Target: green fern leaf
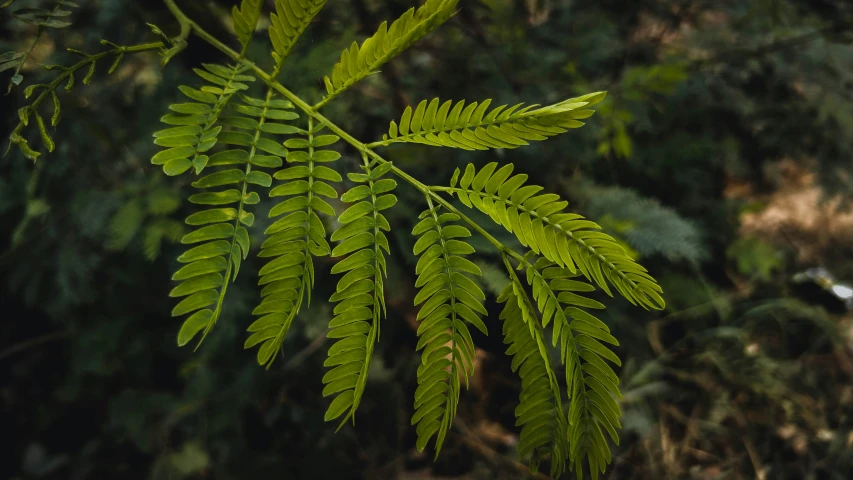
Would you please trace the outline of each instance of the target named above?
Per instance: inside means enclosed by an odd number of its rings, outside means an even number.
[[[570,399],[568,435],[571,447],[570,461],[580,476],[582,469],[582,460],[586,457],[593,478],[604,472],[611,459],[610,449],[602,433],[603,428],[615,443],[619,443],[617,431],[620,427],[621,410],[613,397],[621,398],[618,377],[604,359],[620,366],[619,358],[603,344],[618,345],[618,341],[611,335],[608,327],[600,320],[583,309],[604,309],[603,305],[580,294],[596,290],[593,285],[579,280],[580,274],[561,267],[541,257],[537,262],[520,265],[525,269],[528,284],[532,286],[533,296],[542,315],[542,327],[553,326],[552,341],[555,346],[559,343],[561,361],[565,366],[567,390]]]
[[[421,220],[411,233],[419,237],[414,247],[414,254],[420,257],[416,267],[417,279],[415,286],[421,288],[414,302],[422,305],[417,317],[419,321],[417,350],[422,350],[422,361],[418,371],[418,387],[416,391],[412,424],[417,424],[417,447],[421,452],[432,437],[436,435],[435,454],[437,458],[447,433],[454,419],[460,394],[460,377],[464,377],[467,386],[469,377],[474,374],[475,349],[468,325],[472,325],[486,335],[487,329],[480,317],[488,314],[484,306],[485,295],[477,284],[471,280],[470,275],[481,276],[480,268],[464,257],[475,251],[464,239],[471,235],[469,229],[453,223],[460,219],[455,213],[440,213],[428,197],[429,208],[420,215]]]
[[[276,65],[281,65],[292,49],[298,39],[319,11],[325,6],[326,0],[276,0],[275,5],[276,12],[270,15],[271,24],[269,33],[273,48],[272,54]]]
[[[350,48],[342,52],[340,61],[334,66],[331,77],[324,77],[328,95],[324,102],[336,96],[364,77],[376,72],[378,68],[439,26],[452,16],[458,0],[427,0],[419,9],[410,9],[388,27],[387,22],[383,22],[376,33],[359,45],[354,42]]]
[[[585,124],[578,120],[590,117],[595,112],[588,108],[604,99],[605,92],[597,92],[539,108],[535,105],[517,104],[508,108],[504,104],[487,111],[491,100],[466,104],[463,99],[454,104],[449,100],[442,103],[436,98],[428,102],[423,99],[415,109],[407,107],[398,123],[392,121],[387,135],[374,145],[388,145],[392,143],[416,143],[473,150],[486,150],[492,148],[514,148],[563,133],[569,128],[579,128]]]
[[[485,213],[516,236],[522,244],[553,262],[572,271],[578,270],[612,297],[608,283],[633,304],[646,308],[663,309],[666,304],[661,296],[662,289],[643,267],[636,263],[612,237],[599,231],[601,227],[579,215],[563,212],[568,203],[555,194],[539,194],[543,187],[523,184],[527,181],[527,174],[512,175],[513,165],[509,164],[497,169],[497,162],[486,164],[478,173],[470,163],[466,168],[458,186],[442,189],[458,195],[460,201],[470,208],[475,208]],[[454,176],[459,176],[458,169]]]
[[[349,179],[360,184],[346,192],[340,199],[351,204],[337,219],[341,225],[330,238],[340,242],[331,253],[333,257],[348,256],[333,267],[331,272],[345,274],[339,279],[336,290],[330,300],[337,303],[327,337],[337,340],[329,349],[325,366],[332,367],[323,378],[323,396],[336,395],[325,415],[325,420],[330,421],[344,415],[339,427],[354,416],[364,390],[374,345],[380,336],[380,320],[386,313],[384,294],[384,280],[387,275],[385,254],[390,254],[390,247],[385,232],[390,231],[390,226],[382,211],[396,205],[397,197],[391,193],[397,187],[394,180],[381,178],[392,168],[390,163],[371,166],[364,156],[364,173],[348,174]]]
[[[240,8],[235,5],[232,9],[232,18],[233,26],[238,40],[245,50],[251,39],[256,27],[260,14],[262,4],[262,0],[242,0]]]
[[[279,147],[286,156],[287,163],[296,165],[281,169],[274,174],[274,179],[284,181],[269,192],[270,197],[287,197],[287,199],[272,207],[269,213],[270,218],[280,217],[265,230],[266,237],[259,256],[272,259],[259,271],[262,300],[252,313],[261,316],[248,327],[251,334],[245,342],[244,349],[259,346],[257,357],[258,363],[270,367],[303,303],[310,303],[310,292],[314,282],[313,257],[329,255],[330,250],[324,225],[317,213],[333,216],[336,212],[323,198],[337,198],[337,191],[326,182],[341,182],[339,173],[321,164],[335,161],[341,156],[338,152],[320,148],[334,144],[339,137],[331,135],[317,135],[324,127],[314,127],[310,118],[308,131],[297,131],[306,137],[291,138],[284,143],[289,150]],[[280,126],[267,133],[298,133],[294,130]],[[267,151],[277,155],[270,143]],[[284,106],[286,102],[278,99],[278,106]]]
[[[522,382],[519,404],[516,409],[516,425],[522,427],[517,448],[519,457],[524,458],[530,455],[530,468],[534,472],[540,458],[546,454],[551,454],[551,477],[558,477],[565,471],[570,452],[567,434],[569,428],[562,406],[560,388],[553,370],[542,330],[529,299],[514,271],[507,265],[511,280],[498,298],[498,303],[505,303],[499,318],[503,321],[504,343],[509,344],[507,354],[512,356],[512,370],[518,372]]]
[[[244,148],[227,149],[212,155],[207,163],[209,167],[221,167],[215,172],[202,177],[193,183],[194,187],[208,190],[191,196],[189,201],[196,204],[213,207],[190,215],[185,223],[201,227],[183,237],[182,243],[202,243],[183,255],[179,260],[188,264],[172,278],[184,282],[172,291],[173,296],[191,295],[172,312],[175,316],[213,305],[213,309],[201,310],[186,320],[179,336],[179,342],[186,342],[203,329],[202,341],[212,328],[220,315],[228,284],[236,278],[242,262],[249,254],[250,240],[247,228],[254,224],[254,215],[246,210],[246,206],[260,202],[259,194],[250,190],[250,186],[269,188],[273,177],[257,168],[279,168],[287,151],[281,144],[268,137],[269,131],[273,133],[294,127],[275,122],[297,118],[289,101],[275,99],[269,94],[264,100],[241,96],[242,102],[230,105],[235,116],[223,116],[220,120],[223,125],[231,127],[231,131],[220,133],[221,143]],[[225,191],[215,187],[228,187]]]
[[[183,86],[178,87],[182,93],[193,102],[174,104],[169,107],[173,112],[162,117],[161,121],[171,127],[154,133],[154,143],[167,148],[152,156],[151,163],[157,165],[162,165],[165,173],[170,176],[179,175],[193,167],[198,175],[208,163],[209,157],[206,153],[215,145],[222,126],[217,124],[220,115],[235,93],[249,89],[244,82],[253,81],[254,77],[242,74],[247,68],[238,66],[226,67],[206,63],[203,69],[194,69],[197,74],[211,84],[203,86],[199,89]]]

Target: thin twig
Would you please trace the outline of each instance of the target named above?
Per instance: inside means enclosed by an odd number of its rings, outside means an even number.
[[[65,331],[61,331],[43,335],[27,340],[8,347],[1,351],[0,352],[0,361],[1,361],[8,357],[26,350],[49,342],[55,340],[69,336],[71,332]]]
[[[282,370],[285,372],[293,369],[297,367],[325,344],[326,338],[325,331],[322,335],[317,335],[315,339],[304,348],[291,357],[289,361],[283,365]]]
[[[449,432],[458,438],[470,448],[474,450],[491,463],[496,466],[510,467],[521,475],[538,480],[546,480],[550,478],[541,472],[531,473],[528,466],[516,460],[510,459],[496,451],[487,445],[463,422],[459,418],[453,423],[462,433]]]

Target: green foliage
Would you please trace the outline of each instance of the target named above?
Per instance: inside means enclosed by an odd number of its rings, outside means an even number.
[[[771,244],[761,239],[752,237],[744,237],[738,239],[730,245],[726,252],[726,256],[735,262],[738,272],[752,280],[768,281],[774,272],[782,266],[782,259],[778,250]]]
[[[203,473],[211,465],[210,454],[195,442],[182,444],[181,449],[165,457],[162,463],[155,467],[155,471],[159,473],[162,472],[170,478],[184,478]]]
[[[245,82],[253,81],[254,77],[243,74],[246,69],[238,66],[225,67],[213,64],[205,64],[203,69],[194,69],[195,73],[210,84],[197,89],[186,86],[179,87],[182,94],[194,102],[169,105],[169,109],[174,112],[163,116],[160,121],[172,127],[154,133],[155,144],[168,148],[152,156],[151,163],[163,166],[164,173],[171,176],[180,175],[193,167],[197,175],[207,166],[210,159],[206,152],[216,145],[218,136],[224,127],[217,124],[220,115],[235,93],[249,89]]]
[[[630,189],[589,185],[578,189],[577,196],[585,200],[587,213],[591,216],[599,219],[599,224],[603,224],[605,219],[618,228],[617,234],[642,256],[661,255],[672,261],[681,260],[696,263],[706,259],[708,255],[702,238],[694,223],[685,219],[673,209],[661,205],[658,201],[644,197]]]
[[[490,262],[480,261],[475,261],[475,263],[481,271],[481,277],[477,278],[478,282],[485,291],[497,297],[502,293],[504,287],[509,283],[509,279],[503,265],[498,265]]]
[[[170,216],[180,207],[181,201],[176,192],[151,182],[153,185],[149,188],[129,188],[129,198],[113,215],[110,225],[110,234],[106,244],[107,250],[120,251],[127,249],[133,240],[141,236],[141,247],[144,257],[151,262],[158,257],[164,240],[173,243],[179,242],[186,232],[184,225]]]
[[[232,9],[232,20],[234,29],[238,40],[245,50],[248,45],[254,32],[260,16],[262,0],[242,0],[240,7],[234,5]]]
[[[608,327],[601,320],[581,309],[604,309],[604,305],[580,294],[595,291],[595,286],[576,279],[580,274],[558,266],[547,260],[541,258],[534,263],[526,266],[526,278],[532,288],[533,296],[542,315],[542,327],[553,326],[552,343],[559,348],[561,361],[565,366],[567,391],[570,402],[568,417],[568,442],[571,447],[570,458],[579,477],[584,457],[588,460],[590,473],[596,478],[596,470],[603,474],[611,459],[610,450],[601,431],[602,427],[618,446],[619,440],[616,429],[622,428],[619,421],[622,412],[612,396],[620,398],[619,379],[604,359],[621,366],[619,358],[601,342],[619,346],[618,341],[611,335]]]
[[[81,61],[69,67],[58,65],[43,65],[44,69],[49,71],[57,70],[61,72],[55,79],[48,84],[40,83],[29,85],[24,91],[25,99],[40,91],[31,104],[18,109],[19,122],[9,136],[9,144],[4,156],[8,153],[12,145],[16,146],[26,158],[35,161],[41,154],[32,148],[22,134],[24,129],[34,120],[41,140],[45,148],[50,152],[54,150],[56,145],[50,134],[46,123],[38,110],[49,97],[52,105],[52,114],[50,120],[50,127],[56,127],[61,117],[61,105],[56,90],[63,82],[66,93],[75,86],[75,72],[84,67],[89,66],[88,71],[82,81],[84,85],[90,84],[96,71],[96,64],[100,59],[110,56],[116,56],[112,65],[108,71],[108,75],[114,73],[122,60],[125,52],[134,51],[143,51],[158,48],[163,44],[150,44],[133,47],[121,47],[103,39],[101,45],[111,45],[113,49],[93,55],[73,49],[68,49],[69,52],[85,57]],[[9,58],[15,57],[14,53]]]
[[[384,21],[376,33],[359,45],[355,43],[341,54],[341,59],[333,68],[331,76],[324,79],[328,95],[326,101],[339,94],[364,77],[376,72],[378,68],[439,26],[452,16],[459,0],[428,0],[416,10],[411,8],[389,26]]]
[[[324,396],[337,394],[324,415],[327,422],[346,414],[340,426],[355,415],[365,387],[373,349],[380,336],[380,319],[386,315],[384,280],[387,275],[386,253],[390,255],[390,247],[385,232],[390,231],[390,225],[382,212],[397,204],[397,197],[391,193],[397,185],[393,179],[381,178],[390,171],[391,164],[387,163],[371,167],[364,156],[364,173],[348,173],[349,180],[361,184],[343,194],[340,200],[352,204],[338,218],[339,227],[330,238],[340,242],[331,253],[333,257],[349,256],[332,267],[332,274],[343,274],[330,301],[337,302],[329,326],[328,338],[340,339],[329,349],[325,367],[334,367],[323,376]]]
[[[271,187],[272,176],[256,168],[276,168],[282,165],[282,157],[289,155],[285,147],[267,137],[274,132],[295,131],[293,127],[275,122],[295,119],[299,116],[290,110],[293,106],[289,101],[274,99],[269,93],[264,100],[241,95],[242,103],[231,105],[234,115],[221,118],[222,124],[231,127],[230,131],[222,132],[219,137],[221,143],[244,148],[229,149],[218,152],[204,162],[210,167],[224,167],[193,182],[193,187],[206,190],[190,197],[189,201],[195,204],[215,207],[194,213],[187,218],[186,224],[201,227],[184,236],[180,242],[187,244],[201,244],[192,248],[178,259],[183,263],[189,263],[173,274],[173,280],[184,280],[172,291],[171,296],[191,295],[180,302],[172,312],[173,317],[199,310],[185,321],[179,334],[178,343],[182,346],[203,329],[202,341],[213,327],[221,312],[229,281],[236,279],[241,263],[248,255],[250,247],[249,233],[246,228],[254,225],[254,215],[244,207],[260,203],[258,192],[249,191],[249,185],[264,188]],[[204,116],[191,114],[177,119],[176,124],[185,126],[189,117],[198,116],[195,122],[206,121]],[[269,360],[275,351],[275,346],[262,349],[265,354],[263,363]],[[269,303],[263,303],[255,312],[271,312]],[[226,190],[210,191],[221,186],[235,186]],[[262,284],[271,281],[269,276],[261,278]],[[231,76],[240,79],[233,68]],[[204,308],[215,304],[214,309]],[[224,206],[236,204],[236,208]],[[208,114],[210,110],[199,110]],[[243,168],[232,168],[235,164]]]
[[[415,272],[418,276],[415,286],[421,288],[414,301],[416,305],[422,304],[417,316],[419,321],[417,350],[421,350],[421,364],[417,370],[418,388],[415,393],[414,414],[410,423],[417,424],[417,447],[421,452],[432,437],[436,435],[435,450],[437,457],[456,413],[460,391],[460,377],[464,377],[466,385],[474,372],[475,348],[467,323],[488,335],[487,328],[480,317],[489,315],[482,302],[487,298],[478,285],[471,280],[470,275],[481,276],[480,268],[463,256],[474,253],[474,249],[463,239],[472,236],[468,229],[455,223],[461,218],[455,213],[440,213],[427,198],[430,208],[419,216],[420,220],[411,233],[419,238],[414,246],[414,254],[419,257]]]
[[[326,0],[275,0],[275,13],[270,15],[270,30],[269,34],[273,47],[272,55],[277,65],[281,65],[292,49],[298,39],[314,17],[325,6]]]
[[[44,28],[52,28],[56,29],[69,27],[72,23],[68,20],[73,12],[64,8],[76,8],[80,6],[73,2],[65,0],[57,0],[50,8],[25,7],[12,11],[12,16],[23,23],[37,27],[38,31],[33,46],[38,42]],[[0,55],[0,72],[14,68],[7,90],[7,95],[13,87],[21,84],[24,78],[20,72],[32,51],[32,47],[24,52],[7,52]],[[0,8],[10,7],[14,0],[9,0],[1,4]]]
[[[40,8],[28,7],[15,10],[12,14],[15,18],[25,23],[39,27],[62,28],[70,26],[71,22],[62,19],[71,15],[72,11],[63,9],[63,7],[76,8],[80,6],[73,2],[65,0],[57,0],[55,4],[50,8]]]
[[[284,143],[290,150],[279,147],[289,164],[305,164],[281,169],[273,175],[275,179],[285,181],[270,190],[270,197],[288,197],[284,201],[272,207],[269,213],[271,218],[284,216],[270,225],[265,232],[266,237],[259,256],[263,258],[274,257],[260,270],[263,300],[253,311],[253,315],[262,315],[247,330],[253,334],[245,341],[244,348],[261,345],[257,354],[258,364],[270,366],[304,300],[310,303],[310,292],[314,282],[313,258],[330,254],[324,225],[317,213],[333,216],[335,211],[322,197],[337,198],[337,192],[327,182],[341,182],[341,177],[337,172],[319,163],[333,162],[341,158],[338,152],[320,149],[335,143],[339,138],[332,135],[315,135],[323,130],[323,125],[314,126],[309,119],[309,131],[300,131],[307,138],[291,138]]]
[[[571,452],[567,437],[568,428],[563,411],[560,388],[553,370],[543,333],[528,297],[514,271],[508,267],[512,280],[504,289],[497,301],[505,305],[499,317],[503,322],[504,343],[510,345],[505,354],[512,355],[512,369],[519,374],[522,381],[522,388],[519,398],[519,404],[515,411],[516,425],[522,426],[517,448],[519,456],[523,458],[530,454],[530,470],[536,471],[541,458],[548,454],[551,458],[551,477],[559,477],[564,471]]]
[[[581,478],[585,459],[594,479],[612,460],[602,429],[617,443],[620,411],[613,397],[619,397],[618,378],[604,360],[619,364],[619,359],[603,343],[618,344],[605,324],[582,309],[601,309],[604,305],[579,293],[615,289],[633,304],[648,309],[663,309],[662,291],[654,279],[594,223],[565,210],[568,202],[536,185],[525,185],[527,174],[512,175],[514,164],[490,163],[478,171],[469,163],[463,174],[457,168],[449,186],[427,186],[373,151],[374,147],[407,142],[471,150],[509,149],[544,140],[580,126],[606,94],[598,91],[542,107],[537,104],[491,107],[491,100],[471,103],[434,100],[407,108],[382,141],[367,146],[317,112],[319,108],[453,16],[458,0],[428,0],[363,42],[345,50],[326,83],[327,95],[315,108],[275,80],[295,42],[326,2],[320,0],[278,0],[269,21],[274,66],[270,74],[244,58],[259,20],[263,1],[244,0],[232,9],[233,26],[242,49],[239,53],[227,48],[167,1],[182,27],[180,36],[171,38],[152,25],[164,41],[91,55],[56,78],[73,83],[75,69],[91,66],[83,83],[90,81],[96,61],[104,56],[159,49],[167,61],[182,50],[190,30],[230,57],[231,67],[208,63],[192,70],[207,83],[199,87],[178,87],[191,102],[171,104],[161,121],[169,127],[154,133],[154,143],[163,148],[150,159],[172,178],[193,170],[191,204],[200,206],[184,220],[193,229],[179,239],[190,248],[179,256],[170,297],[179,298],[171,316],[186,316],[176,338],[180,347],[200,335],[199,346],[222,316],[227,292],[251,250],[250,235],[256,216],[248,210],[266,197],[286,197],[269,210],[270,223],[258,256],[268,260],[258,271],[261,298],[243,348],[257,348],[257,363],[271,367],[299,313],[310,306],[317,258],[338,257],[330,273],[341,275],[329,300],[334,303],[326,337],[335,340],[328,351],[322,396],[333,396],[324,416],[326,421],[352,419],[362,400],[382,320],[387,317],[386,290],[391,226],[386,214],[398,204],[394,175],[415,188],[428,204],[413,229],[416,283],[419,364],[411,425],[416,425],[416,447],[422,452],[433,438],[437,458],[456,417],[463,379],[467,387],[474,372],[475,348],[470,326],[488,336],[486,295],[477,283],[483,271],[467,257],[475,252],[468,239],[473,227],[501,257],[507,273],[490,272],[487,280],[503,305],[503,336],[522,386],[515,422],[521,429],[518,451],[536,472],[541,460],[549,457],[552,477],[573,468]],[[153,204],[149,213],[140,199],[130,199],[112,221],[112,248],[123,249],[141,228],[148,213],[169,214],[180,205]],[[341,174],[332,167],[342,154],[329,148],[343,138],[362,158],[361,172],[346,175],[355,185],[339,198],[349,206],[337,217],[333,250],[327,241],[326,222],[334,216]],[[446,194],[484,213],[515,236],[525,249],[523,255],[506,246],[447,201]],[[158,230],[145,231],[146,250],[155,256],[162,236],[174,237],[175,228],[161,223]],[[555,347],[565,372],[568,406],[565,410],[550,348]],[[54,148],[35,104],[20,111],[23,125],[33,113],[46,146]],[[251,96],[250,83],[259,78],[265,84],[260,97]],[[40,87],[55,99],[55,83],[28,87],[27,94]],[[535,304],[515,272],[524,268]],[[305,116],[305,129],[288,123],[299,119],[298,108]],[[544,333],[549,324],[552,329],[550,347]]]
[[[528,140],[544,140],[552,136],[565,133],[567,128],[579,128],[585,124],[577,120],[590,117],[595,111],[581,108],[599,103],[605,96],[605,92],[597,92],[541,108],[531,105],[521,108],[523,104],[519,103],[509,108],[505,105],[496,107],[485,114],[492,100],[470,103],[466,106],[464,100],[459,101],[451,108],[453,102],[449,100],[440,105],[439,99],[421,101],[414,112],[410,106],[406,108],[398,124],[392,121],[388,133],[379,144],[384,145],[403,142],[418,143],[434,146],[454,147],[469,150],[487,150],[491,148],[515,148],[526,145]]]
[[[7,52],[1,55],[0,56],[0,72],[13,68],[17,67],[25,53],[23,52]]]
[[[662,290],[644,268],[636,263],[610,236],[598,231],[601,227],[579,215],[563,212],[568,203],[555,194],[538,194],[544,187],[524,184],[528,177],[525,173],[512,176],[513,165],[509,164],[497,169],[497,162],[491,162],[477,172],[470,163],[461,178],[459,168],[453,174],[448,191],[456,194],[462,203],[485,213],[516,236],[521,244],[551,261],[573,272],[577,270],[611,296],[608,283],[633,304],[646,308],[663,309],[665,304],[660,294]]]
[[[824,290],[791,283],[796,269],[823,264],[844,284],[853,273],[842,216],[793,222],[817,227],[802,237],[795,227],[748,234],[738,226],[737,204],[764,204],[789,191],[772,175],[778,159],[794,165],[798,190],[850,193],[853,116],[848,84],[853,65],[849,2],[644,0],[632,2],[459,1],[462,11],[403,58],[392,59],[317,116],[293,100],[319,100],[326,92],[322,81],[346,45],[372,37],[383,16],[392,19],[424,0],[334,2],[312,21],[300,15],[287,46],[287,64],[277,77],[276,41],[266,48],[268,19],[297,4],[265,1],[245,63],[206,41],[221,41],[241,53],[227,17],[237,0],[175,1],[208,35],[169,17],[168,3],[101,0],[70,9],[71,27],[55,29],[24,24],[10,14],[17,7],[53,8],[56,0],[21,0],[0,13],[0,50],[12,63],[0,76],[8,84],[23,53],[35,46],[20,73],[27,78],[3,100],[7,135],[21,122],[14,112],[45,94],[37,110],[55,147],[49,155],[33,112],[19,134],[40,157],[33,165],[15,147],[0,163],[0,211],[8,232],[0,241],[0,304],[11,321],[1,322],[5,432],[17,441],[0,456],[6,476],[82,478],[167,477],[250,478],[305,471],[318,478],[418,476],[526,478],[518,447],[544,474],[563,458],[548,441],[530,450],[540,420],[553,427],[556,408],[537,408],[516,420],[511,413],[535,384],[544,397],[549,363],[560,386],[567,441],[569,407],[561,338],[574,319],[565,312],[571,305],[604,320],[621,347],[599,341],[622,359],[619,378],[622,438],[606,475],[613,478],[849,478],[853,467],[850,445],[848,318],[822,307]],[[168,177],[146,162],[157,150],[149,138],[170,103],[180,103],[177,85],[201,86],[191,69],[201,62],[255,65],[246,95],[290,100],[301,117],[287,134],[262,133],[277,144],[306,136],[311,119],[345,141],[329,147],[344,155],[330,167],[344,176],[367,154],[373,168],[391,159],[399,204],[382,212],[395,231],[385,232],[391,247],[384,287],[388,311],[370,359],[369,382],[358,408],[359,428],[340,436],[319,420],[335,396],[323,399],[319,383],[330,342],[323,337],[336,305],[327,302],[341,276],[328,272],[345,257],[312,256],[315,279],[281,346],[285,356],[268,370],[255,367],[255,350],[240,349],[259,302],[256,271],[274,258],[246,257],[239,281],[230,283],[219,324],[196,356],[170,343],[180,326],[166,314],[174,306],[165,277],[184,247],[150,233],[161,221],[188,231],[183,218],[205,207],[186,202],[194,181],[225,166]],[[417,351],[412,225],[425,207],[423,185],[440,215],[466,213],[455,223],[471,230],[472,259],[484,275],[469,277],[485,291],[490,339],[472,330],[478,367],[432,469],[417,454],[412,402],[422,350]],[[564,211],[585,215],[659,279],[666,294],[667,313],[643,312],[598,291],[561,291],[543,273],[554,265],[526,273],[542,259],[526,255],[511,232],[449,198],[446,181],[455,166],[514,163],[514,172],[570,202]],[[458,148],[379,147],[389,121],[433,98],[452,99],[493,100],[482,116],[502,103],[537,102],[547,105],[604,88],[609,92],[582,129],[519,149],[475,153]],[[535,351],[513,372],[496,336],[499,308],[492,302],[511,281],[500,253],[504,250],[529,296],[528,317],[539,315],[548,360]],[[255,255],[271,222],[264,214],[288,196],[269,199],[268,188],[252,185],[261,202],[245,208],[258,217],[249,231]],[[149,211],[149,178],[169,191],[171,214]],[[95,43],[103,36],[124,45],[161,40],[140,55]],[[607,304],[606,312],[559,302],[562,292]],[[318,215],[330,235],[345,205],[324,197],[335,212]],[[54,435],[77,417],[68,412],[86,412],[87,424],[68,437]],[[94,62],[67,52],[68,45],[99,56],[90,87],[82,82]],[[561,269],[562,280],[592,284],[577,269]],[[218,141],[205,155],[246,147]],[[215,128],[243,134],[220,120],[234,112],[226,105]],[[167,50],[173,61],[161,72],[158,54]],[[56,85],[51,91],[38,88],[25,100],[28,84]],[[156,262],[144,260],[153,245],[163,248]],[[270,87],[260,68],[287,88]],[[101,75],[124,56],[116,76]],[[54,95],[63,109],[52,126]],[[609,445],[607,428],[587,409]],[[73,74],[40,64],[75,66]],[[323,180],[340,193],[352,186]],[[498,455],[486,454],[478,440],[496,449]],[[564,325],[553,346],[555,322]],[[780,244],[767,233],[792,239]],[[271,174],[280,168],[251,167]]]
[[[634,142],[631,135],[631,130],[634,125],[642,122],[644,118],[639,118],[634,112],[640,107],[652,104],[661,96],[671,94],[681,84],[687,80],[687,63],[677,63],[647,66],[628,66],[615,89],[618,93],[618,97],[612,97],[600,107],[602,126],[597,152],[603,156],[613,156],[617,158],[628,159],[633,156]]]

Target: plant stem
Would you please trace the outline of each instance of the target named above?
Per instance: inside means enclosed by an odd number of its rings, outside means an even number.
[[[110,55],[122,55],[128,53],[135,53],[159,49],[164,46],[164,42],[155,42],[131,46],[121,46],[93,55],[88,56],[77,63],[67,68],[55,78],[48,85],[42,85],[42,91],[31,104],[23,108],[28,119],[30,112],[36,112],[43,101],[55,92],[56,88],[79,69]],[[25,125],[22,120],[17,125],[10,135],[10,140],[9,147],[4,154],[8,153],[12,143],[20,143],[24,141],[20,135]],[[35,161],[38,156],[38,152],[32,152],[33,157],[27,156]]]
[[[26,61],[39,41],[45,29],[45,25],[39,24],[36,35],[30,47],[20,61],[20,62],[12,75],[12,79],[19,74]],[[52,10],[48,15],[47,20],[50,20],[56,13],[65,4],[66,0],[59,0]],[[14,83],[11,79],[7,91],[7,95],[11,93]]]
[[[382,163],[390,163],[366,145],[326,118],[313,107],[304,101],[297,95],[289,90],[267,73],[252,62],[244,58],[237,52],[221,42],[184,14],[176,4],[174,0],[164,0],[164,2],[174,16],[181,24],[183,33],[188,27],[193,33],[237,62],[250,68],[254,74],[264,81],[267,85],[280,93],[289,100],[298,108],[322,124],[345,141],[370,158]],[[392,165],[392,171],[395,175],[408,183],[422,193],[457,215],[487,240],[500,252],[508,255],[519,261],[523,261],[523,257],[503,244],[445,199],[437,193],[438,189],[434,189],[427,186],[399,168]],[[324,105],[326,101],[321,101],[318,106]]]
[[[325,97],[319,102],[312,107],[315,110],[319,110],[333,99],[337,97],[340,92]]]
[[[43,32],[43,28],[39,25],[36,36],[29,48],[21,59],[10,80],[6,94],[7,95],[11,93],[12,89],[15,84],[13,80],[19,74],[25,63],[31,54],[34,48],[39,41]]]

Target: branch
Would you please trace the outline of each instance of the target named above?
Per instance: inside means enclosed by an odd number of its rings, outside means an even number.
[[[114,45],[114,48],[94,55],[88,55],[78,63],[66,68],[52,81],[46,85],[32,85],[27,89],[42,88],[41,92],[31,104],[18,110],[20,120],[10,135],[10,142],[3,156],[8,153],[13,143],[18,145],[26,157],[35,161],[40,154],[29,147],[21,134],[23,128],[29,124],[29,118],[31,114],[36,112],[47,97],[55,97],[55,91],[59,85],[67,80],[78,70],[86,66],[91,66],[100,59],[108,56],[115,55],[120,59],[125,53],[135,53],[160,49],[166,45],[162,42],[157,42],[131,46],[117,46],[102,39],[102,45]],[[69,83],[65,89],[69,89],[71,84]],[[74,50],[70,50],[76,53],[81,53]],[[53,148],[48,146],[49,151]]]
[[[21,80],[20,72],[27,60],[38,43],[48,24],[48,22],[52,20],[62,8],[67,0],[59,0],[53,8],[44,18],[39,20],[36,35],[29,49],[24,53],[19,62],[11,77],[6,94],[10,94],[14,86],[19,84]],[[26,24],[31,22],[25,21]],[[3,7],[8,6],[4,4]],[[18,80],[16,82],[16,76]]]
[[[237,62],[249,68],[271,88],[277,91],[289,100],[298,108],[322,124],[356,149],[373,160],[382,163],[391,163],[360,141],[319,113],[316,109],[304,101],[297,95],[286,88],[269,74],[252,62],[244,58],[237,52],[221,42],[184,14],[176,4],[174,0],[163,0],[180,24],[183,32],[185,28],[190,28],[193,33]],[[457,215],[479,233],[500,252],[509,255],[520,262],[524,262],[524,257],[513,250],[505,246],[493,236],[433,190],[399,168],[392,165],[391,171],[397,176],[411,185],[423,194],[430,197],[441,205]]]

